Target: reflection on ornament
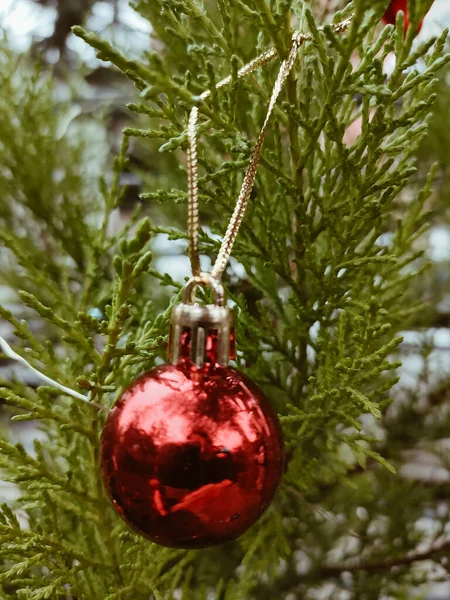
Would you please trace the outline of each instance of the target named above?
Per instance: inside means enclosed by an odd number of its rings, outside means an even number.
[[[197,548],[229,541],[243,533],[267,508],[281,476],[283,464],[282,441],[277,419],[264,395],[250,380],[232,368],[219,366],[198,368],[189,362],[157,368],[138,379],[122,397],[109,415],[102,439],[102,464],[104,479],[117,510],[131,526],[155,542],[172,547]]]

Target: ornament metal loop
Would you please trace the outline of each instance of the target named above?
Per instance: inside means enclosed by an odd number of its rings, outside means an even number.
[[[176,364],[181,360],[188,359],[198,367],[208,364],[228,365],[230,358],[234,358],[234,320],[232,311],[226,306],[224,288],[220,281],[208,273],[201,273],[189,279],[183,291],[181,303],[174,307],[171,317],[171,332],[169,346],[169,353],[172,361]],[[200,304],[196,299],[196,291],[199,286],[209,287],[213,291],[214,304]]]
[[[197,288],[200,286],[209,287],[212,289],[214,298],[214,304],[217,306],[225,306],[225,293],[224,288],[220,281],[209,273],[202,272],[200,275],[192,277],[187,283],[183,291],[182,300],[183,304],[194,304],[196,295]]]

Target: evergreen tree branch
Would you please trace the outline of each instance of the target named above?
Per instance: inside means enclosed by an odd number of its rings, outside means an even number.
[[[328,565],[323,567],[317,574],[318,578],[338,577],[341,573],[346,571],[351,572],[360,571],[364,571],[368,573],[381,572],[385,571],[397,566],[409,566],[416,562],[438,559],[440,554],[446,551],[450,548],[450,540],[443,540],[433,544],[427,549],[420,551],[411,552],[403,556],[397,556],[385,558],[379,561],[372,560],[350,562],[343,564]]]

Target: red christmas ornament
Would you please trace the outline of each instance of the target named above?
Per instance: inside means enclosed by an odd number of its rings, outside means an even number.
[[[404,29],[405,34],[409,26],[408,6],[408,0],[391,0],[391,1],[382,19],[385,24],[393,24],[395,25],[397,13],[402,10],[404,14]],[[421,30],[422,26],[423,20],[421,20],[417,29],[417,33]],[[431,8],[432,1],[430,5]]]
[[[271,501],[283,471],[283,442],[278,420],[263,392],[245,376],[226,364],[233,351],[234,335],[231,313],[224,303],[221,285],[215,280],[203,277],[201,281],[197,277],[187,286],[183,300],[173,311],[171,329],[171,352],[174,363],[159,367],[139,377],[121,397],[108,416],[101,442],[102,473],[107,489],[118,512],[131,527],[154,542],[168,547],[187,548],[201,548],[230,541],[241,535],[260,517]],[[193,303],[193,294],[198,283],[214,285],[215,305],[202,306]]]

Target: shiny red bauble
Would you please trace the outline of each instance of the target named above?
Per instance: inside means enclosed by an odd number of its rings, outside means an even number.
[[[200,368],[188,361],[159,367],[139,377],[117,402],[108,416],[101,441],[101,464],[104,481],[115,508],[132,528],[156,543],[174,548],[201,548],[230,541],[244,533],[263,513],[272,499],[283,470],[283,443],[278,419],[262,391],[249,379],[233,368],[217,365],[206,365]]]
[[[397,13],[402,10],[404,14],[404,31],[406,32],[409,26],[408,4],[408,0],[392,0],[388,6],[382,19],[384,23],[389,24],[394,24],[395,26]],[[418,33],[422,27],[422,21],[420,21],[417,31]],[[430,0],[430,7],[434,3]]]

